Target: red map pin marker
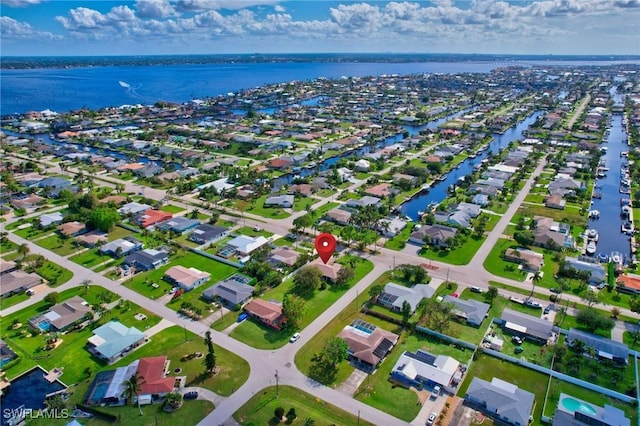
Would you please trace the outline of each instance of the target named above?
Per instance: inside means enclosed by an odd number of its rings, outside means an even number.
[[[315,242],[315,247],[321,259],[325,264],[328,262],[335,251],[337,243],[333,235],[329,233],[321,233],[316,237]]]

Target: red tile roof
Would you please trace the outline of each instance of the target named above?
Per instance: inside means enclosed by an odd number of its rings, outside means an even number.
[[[170,392],[174,389],[175,378],[171,377],[165,377],[165,365],[167,360],[167,356],[159,356],[155,357],[141,358],[139,361],[137,371],[138,375],[142,377],[144,381],[141,385],[140,394],[160,394]]]

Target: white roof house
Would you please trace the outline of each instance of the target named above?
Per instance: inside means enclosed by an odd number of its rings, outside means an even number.
[[[59,212],[53,212],[55,213],[43,214],[40,218],[40,225],[43,227],[49,226],[49,225],[61,223],[64,218],[62,214]]]
[[[242,255],[250,255],[252,252],[268,243],[270,241],[263,236],[253,237],[241,235],[235,238],[228,242],[228,245],[234,247],[237,252]]]
[[[119,214],[126,215],[130,214],[132,215],[143,212],[151,208],[151,205],[143,204],[135,202],[131,202],[124,205],[117,210]]]
[[[441,355],[434,355],[418,349],[415,353],[405,351],[400,357],[393,368],[391,375],[395,377],[403,376],[407,379],[425,384],[432,385],[437,384],[443,386],[450,386],[459,368],[460,363],[452,357]]]

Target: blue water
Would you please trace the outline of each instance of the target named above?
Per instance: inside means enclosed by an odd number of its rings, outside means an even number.
[[[48,321],[44,321],[44,320],[39,322],[38,326],[42,331],[46,332],[50,330],[50,324]]]
[[[320,77],[337,78],[344,76],[361,76],[386,74],[480,72],[487,72],[500,65],[492,62],[412,63],[348,63],[302,62],[297,63],[204,64],[188,65],[138,66],[40,69],[0,70],[1,83],[0,90],[0,114],[8,114],[47,109],[62,112],[83,107],[96,108],[129,104],[151,104],[160,100],[178,102],[183,102],[196,98],[212,97],[266,84],[296,80],[306,80]]]
[[[46,395],[59,391],[66,388],[60,382],[56,381],[50,383],[42,376],[45,372],[39,366],[27,373],[12,381],[9,388],[3,391],[7,394],[2,397],[2,409],[16,409],[23,405],[27,408],[38,409],[46,408],[44,402]]]
[[[425,211],[427,206],[432,203],[441,203],[447,196],[447,189],[452,185],[457,183],[458,179],[473,173],[473,167],[478,164],[491,153],[496,153],[508,146],[510,142],[519,139],[523,139],[523,131],[527,129],[537,118],[541,112],[536,112],[514,126],[510,127],[504,134],[493,134],[493,139],[490,143],[488,149],[482,152],[474,158],[469,158],[461,163],[459,167],[449,172],[444,181],[435,182],[427,192],[413,198],[402,205],[401,210],[402,214],[416,221],[419,216],[419,211]]]

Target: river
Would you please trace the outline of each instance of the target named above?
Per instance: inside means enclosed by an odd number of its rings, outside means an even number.
[[[541,112],[535,112],[520,122],[510,128],[503,134],[493,134],[493,140],[489,143],[489,147],[474,158],[468,158],[461,163],[458,168],[451,170],[446,176],[444,181],[436,181],[427,192],[422,192],[403,204],[401,208],[401,213],[415,221],[419,219],[419,212],[426,210],[427,206],[432,203],[441,203],[447,196],[447,190],[451,185],[456,184],[459,178],[469,175],[473,172],[473,168],[490,154],[499,152],[509,145],[509,143],[515,140],[521,140],[523,137],[523,133],[537,118]]]

